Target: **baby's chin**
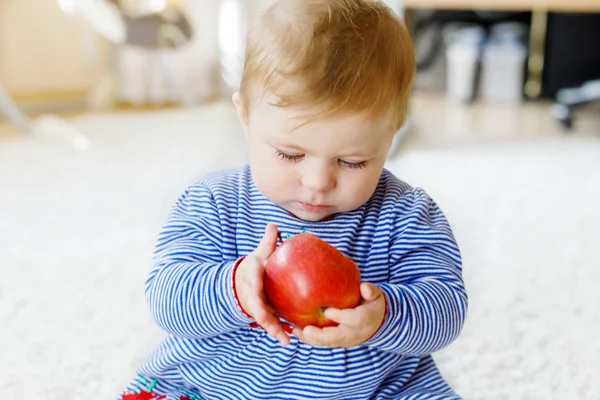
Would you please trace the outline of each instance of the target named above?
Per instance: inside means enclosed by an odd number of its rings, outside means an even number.
[[[298,218],[305,221],[310,222],[319,222],[329,220],[334,217],[336,213],[322,214],[317,214],[303,213],[303,215],[294,215]]]

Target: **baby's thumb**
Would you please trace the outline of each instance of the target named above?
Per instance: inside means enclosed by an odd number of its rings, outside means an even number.
[[[381,291],[377,286],[370,283],[367,283],[363,282],[360,287],[361,293],[362,296],[365,301],[371,301],[376,299],[381,295]]]
[[[259,258],[266,260],[275,250],[277,244],[278,234],[278,230],[276,225],[272,224],[268,224],[265,230],[264,236],[256,249],[255,248],[254,254]]]

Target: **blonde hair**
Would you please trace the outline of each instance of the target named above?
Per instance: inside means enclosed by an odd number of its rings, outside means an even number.
[[[271,93],[277,97],[276,105],[286,107],[320,108],[319,118],[349,113],[366,112],[370,120],[374,120],[391,115],[392,128],[398,129],[405,123],[408,100],[415,70],[415,55],[410,35],[401,20],[389,7],[378,1],[356,0],[280,0],[268,9],[247,35],[245,64],[239,93],[247,106],[251,103],[251,87],[258,85],[262,93]]]

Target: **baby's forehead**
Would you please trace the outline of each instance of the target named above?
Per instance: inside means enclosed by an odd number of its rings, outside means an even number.
[[[291,130],[296,130],[306,125],[315,126],[336,124],[341,125],[345,124],[358,127],[388,127],[392,125],[394,114],[392,108],[386,113],[373,114],[371,109],[359,109],[345,108],[331,109],[330,103],[319,104],[319,103],[291,105],[290,106],[282,105],[278,96],[271,91],[261,89],[257,84],[249,93],[251,97],[248,101],[248,110],[250,115],[256,118],[260,118],[266,123],[272,124],[276,123],[284,125]]]
[[[370,114],[368,110],[360,111],[351,111],[336,113],[330,113],[324,112],[323,108],[315,105],[308,107],[286,107],[274,105],[268,102],[259,100],[249,112],[251,124],[264,132],[274,136],[286,135],[290,137],[309,133],[317,135],[326,135],[331,132],[345,132],[345,137],[351,137],[358,138],[364,135],[393,132],[391,113],[382,117],[376,117]]]

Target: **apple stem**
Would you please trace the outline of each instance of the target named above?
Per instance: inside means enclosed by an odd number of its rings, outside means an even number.
[[[320,313],[322,313],[323,314],[328,307],[329,306],[323,306],[319,308]]]

